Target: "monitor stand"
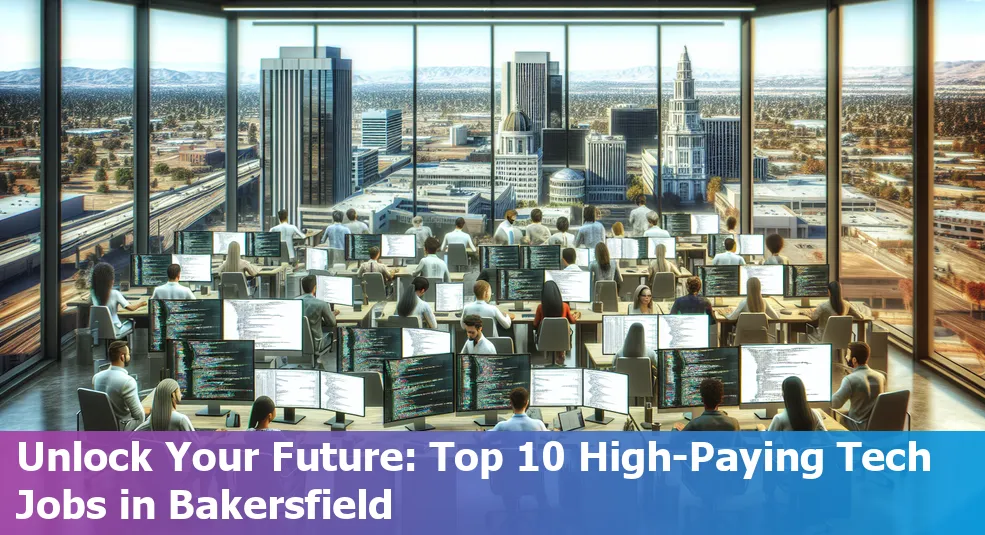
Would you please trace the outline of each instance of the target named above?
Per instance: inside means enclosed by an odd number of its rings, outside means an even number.
[[[515,301],[514,311],[525,311],[527,310],[524,305],[524,301]]]
[[[275,422],[296,425],[306,417],[304,415],[298,416],[296,412],[295,408],[284,408],[281,416],[272,420]]]
[[[230,412],[230,410],[221,408],[220,402],[216,401],[208,401],[205,409],[202,409],[196,412],[196,416],[218,417],[225,416]]]
[[[702,415],[704,411],[704,407],[702,407],[692,409],[692,411],[683,413],[684,418],[689,421],[690,421]]]
[[[333,430],[338,429],[345,430],[354,421],[350,419],[346,419],[346,413],[336,411],[334,418],[329,420],[325,422],[325,425],[328,425],[332,426]]]
[[[498,417],[497,411],[485,411],[481,417],[474,419],[474,423],[478,426],[483,427],[491,427],[496,425],[499,421],[503,421]]]
[[[764,420],[770,420],[778,414],[778,407],[773,406],[765,409],[759,410],[754,411],[755,416],[759,419]]]
[[[804,297],[806,298],[801,298],[801,301],[797,308],[812,308],[811,301],[810,303],[810,298]]]
[[[434,430],[435,428],[433,425],[427,424],[424,417],[420,417],[422,418],[413,419],[409,424],[404,426],[408,431],[425,431]]]
[[[594,409],[594,414],[586,418],[585,417],[585,421],[603,425],[606,425],[614,420],[614,418],[605,416],[605,411],[601,409]]]

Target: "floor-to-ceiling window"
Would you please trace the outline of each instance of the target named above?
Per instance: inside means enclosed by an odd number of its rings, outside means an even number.
[[[783,253],[794,264],[826,263],[827,210],[826,169],[826,94],[825,11],[809,11],[801,13],[757,18],[755,23],[754,94],[755,133],[754,138],[754,158],[766,165],[765,174],[753,181],[753,233],[765,235],[778,234],[787,240]],[[855,196],[844,193],[843,206],[845,210],[872,210],[876,200],[865,195]]]
[[[874,317],[906,335],[912,335],[913,278],[912,113],[912,4],[904,0],[888,0],[843,7],[841,172],[843,177],[840,279],[847,299],[865,302],[871,307]],[[875,199],[875,206],[859,210],[853,204],[858,198]]]
[[[971,0],[939,0],[935,6],[935,96],[934,249],[935,348],[938,353],[980,376],[985,376],[985,312],[981,309],[985,299],[985,155],[985,31],[985,5]]]
[[[134,183],[133,154],[134,36],[134,7],[92,0],[66,0],[62,6],[62,148],[61,183],[62,219],[61,223],[62,257],[61,273],[63,304],[87,293],[90,269],[98,262],[113,264],[118,282],[128,281],[130,269],[129,255],[133,251]],[[78,308],[63,307],[62,333],[75,327]]]
[[[227,148],[225,137],[226,21],[222,19],[154,9],[150,14],[151,118],[150,170],[150,231],[152,252],[170,250],[176,230],[225,230],[225,155]],[[244,172],[243,183],[253,175]],[[235,141],[229,150],[237,150]]]
[[[39,125],[41,109],[40,80],[36,74],[40,66],[40,3],[28,0],[11,0],[0,4],[0,17],[4,22],[4,31],[0,33],[0,104],[0,249],[0,365],[0,377],[38,352],[40,345],[40,317],[37,312],[40,304],[40,245],[39,236],[41,216],[40,201],[40,152]]]

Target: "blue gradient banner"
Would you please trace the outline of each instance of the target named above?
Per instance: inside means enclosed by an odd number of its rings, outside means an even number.
[[[628,433],[409,433],[403,432],[287,433],[10,433],[0,433],[0,458],[3,464],[0,518],[9,533],[103,534],[125,530],[143,535],[216,534],[324,533],[331,529],[370,534],[620,533],[690,532],[765,533],[919,533],[977,526],[978,505],[985,499],[985,472],[980,453],[985,450],[985,433]]]

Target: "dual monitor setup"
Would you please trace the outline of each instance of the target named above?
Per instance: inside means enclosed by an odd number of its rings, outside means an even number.
[[[200,231],[177,231],[175,234],[174,251],[179,254],[208,255],[227,255],[229,245],[234,242],[239,243],[241,256],[249,257],[263,257],[272,258],[281,257],[282,253],[280,233],[274,232],[222,232]]]
[[[702,294],[707,297],[738,297],[746,295],[748,279],[755,277],[760,280],[762,296],[783,296],[787,298],[801,298],[824,297],[828,295],[829,265],[756,265],[724,266],[698,266],[698,276],[702,283]]]
[[[417,251],[416,236],[411,234],[346,234],[345,239],[345,260],[350,261],[364,261],[370,259],[369,249],[373,247],[380,248],[381,258],[411,259],[416,257]],[[309,269],[320,269],[316,266],[305,265]]]

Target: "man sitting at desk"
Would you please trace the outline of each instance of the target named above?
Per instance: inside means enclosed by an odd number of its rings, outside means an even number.
[[[351,208],[347,210],[346,215],[348,221],[344,226],[349,229],[351,234],[369,234],[370,232],[367,224],[358,220],[356,210]]]
[[[482,320],[480,316],[472,314],[464,317],[462,321],[468,338],[465,343],[461,351],[462,354],[485,355],[496,355],[496,348],[482,333]]]
[[[740,431],[739,422],[718,409],[724,399],[724,385],[720,379],[706,378],[700,383],[699,389],[705,411],[701,415],[691,420],[686,426],[680,422],[674,425],[676,430],[691,431]]]
[[[327,226],[323,234],[322,244],[328,244],[330,248],[343,250],[345,247],[345,234],[351,234],[351,230],[342,224],[343,216],[342,211],[334,211],[332,216],[333,218],[333,224]]]
[[[455,222],[455,229],[445,235],[439,250],[447,251],[450,244],[460,244],[465,246],[466,251],[471,252],[477,250],[470,235],[464,231],[466,223],[465,218],[458,217]]]
[[[126,341],[119,340],[111,342],[106,353],[111,363],[109,368],[94,375],[92,382],[93,389],[107,394],[110,406],[118,422],[120,430],[131,431],[137,428],[144,420],[145,416],[149,411],[143,409],[138,394],[137,385],[135,379],[129,375],[126,369],[130,362],[130,352]]]
[[[870,355],[870,347],[864,342],[854,342],[849,345],[849,365],[854,371],[843,378],[840,388],[832,395],[831,409],[841,409],[847,400],[851,402],[848,415],[854,422],[849,422],[854,426],[857,421],[859,430],[865,429],[878,396],[886,390],[886,377],[878,371],[870,369],[867,365]]]
[[[573,248],[567,248],[562,250],[561,259],[561,264],[564,271],[582,271],[581,267],[577,265],[577,251]]]
[[[325,333],[331,333],[337,325],[336,318],[339,314],[338,310],[332,311],[330,304],[316,297],[316,275],[308,275],[302,278],[301,284],[303,295],[299,298],[303,304],[303,314],[308,320],[316,349],[321,348]]]
[[[463,330],[466,329],[465,318],[472,315],[480,317],[490,317],[496,320],[493,326],[494,330],[491,334],[495,337],[499,335],[496,329],[496,324],[505,329],[509,329],[515,316],[512,312],[508,315],[504,314],[498,307],[489,303],[491,296],[491,287],[489,283],[483,280],[477,280],[473,288],[475,297],[475,301],[466,305],[463,309],[462,314],[461,326]]]
[[[445,283],[450,282],[450,274],[446,263],[436,255],[439,247],[439,242],[435,237],[430,237],[425,240],[424,245],[425,251],[427,255],[422,259],[412,274],[414,277],[435,278],[441,278]]]
[[[193,292],[179,283],[181,271],[180,265],[174,263],[169,265],[167,270],[168,282],[155,288],[150,299],[189,300],[194,300],[195,297]]]
[[[650,211],[647,215],[647,220],[649,227],[642,235],[646,237],[663,238],[667,238],[671,237],[669,232],[659,227],[659,216],[657,212]]]
[[[389,286],[393,278],[394,274],[383,264],[379,262],[381,251],[379,247],[371,246],[368,251],[370,259],[362,263],[358,269],[357,276],[361,279],[364,273],[378,273],[382,274],[385,286]]]
[[[724,244],[726,251],[715,255],[713,261],[713,265],[717,266],[724,265],[745,265],[745,261],[743,257],[736,253],[736,240],[730,237],[725,239]]]
[[[497,423],[490,431],[547,431],[546,425],[541,420],[530,418],[526,413],[529,403],[529,394],[525,388],[521,387],[516,387],[510,393],[510,404],[514,412],[514,414],[511,419]]]
[[[295,258],[295,253],[293,240],[296,238],[304,239],[305,237],[296,226],[288,222],[288,210],[280,210],[278,213],[279,224],[271,228],[270,232],[275,232],[279,234],[281,238],[281,242],[285,244],[289,254],[289,259],[293,262]]]

